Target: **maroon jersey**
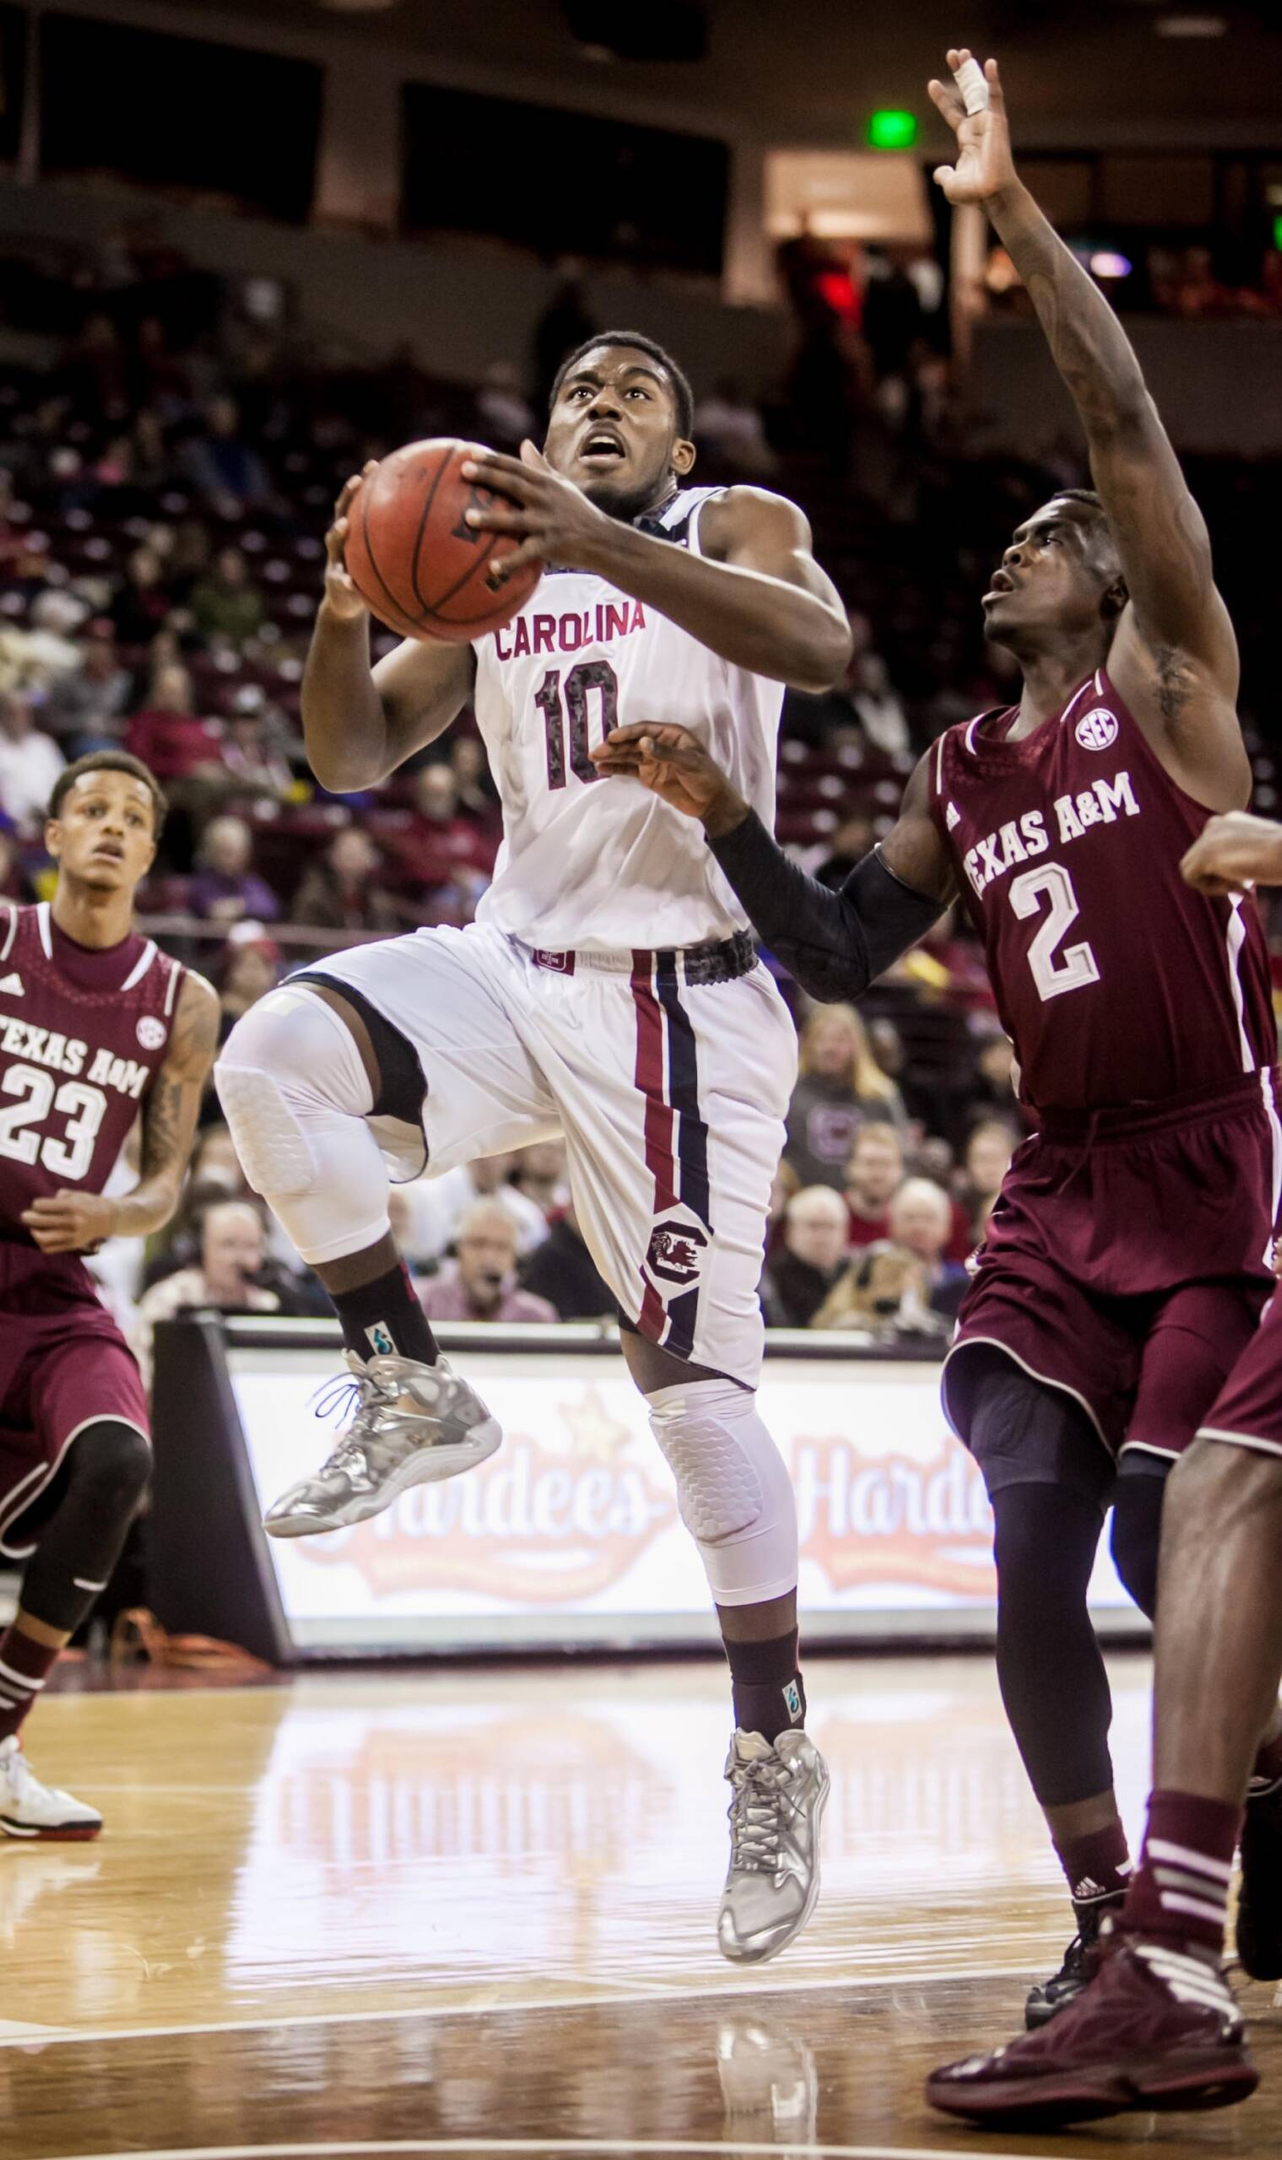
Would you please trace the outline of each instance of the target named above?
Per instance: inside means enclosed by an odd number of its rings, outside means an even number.
[[[1020,1064],[1024,1097],[1037,1109],[1083,1111],[1154,1102],[1227,1085],[1274,1063],[1276,1041],[1266,940],[1254,897],[1210,898],[1196,892],[1180,877],[1179,862],[1209,816],[1167,773],[1103,670],[1080,687],[1059,715],[1022,740],[1009,739],[1018,709],[986,714],[943,733],[930,760],[932,811],[956,871],[963,903],[982,938],[997,1005]]]
[[[57,929],[48,903],[0,912],[0,1238],[31,1242],[19,1219],[35,1198],[72,1186],[99,1193],[107,1182],[167,1050],[183,969],[137,933],[105,951],[81,947]]]

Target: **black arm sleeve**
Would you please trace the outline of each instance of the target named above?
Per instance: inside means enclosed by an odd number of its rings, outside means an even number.
[[[862,859],[837,891],[818,884],[789,859],[752,811],[730,834],[707,843],[764,944],[812,998],[830,1003],[857,997],[901,955],[915,945],[944,911],[942,904],[907,885],[885,866],[876,850]]]

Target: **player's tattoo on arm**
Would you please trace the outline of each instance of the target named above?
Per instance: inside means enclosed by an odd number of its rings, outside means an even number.
[[[143,1110],[140,1184],[123,1204],[148,1217],[148,1228],[158,1228],[172,1210],[190,1151],[204,1090],[218,1044],[219,1004],[211,986],[199,976],[189,975],[183,985],[167,1056],[154,1081]],[[159,1206],[165,1211],[151,1220]]]

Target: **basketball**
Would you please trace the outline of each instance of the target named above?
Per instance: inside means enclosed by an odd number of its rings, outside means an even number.
[[[389,454],[361,483],[349,506],[344,563],[362,597],[379,620],[405,637],[466,643],[504,625],[528,599],[541,577],[541,564],[531,563],[515,574],[509,585],[492,585],[493,568],[521,544],[513,536],[478,530],[466,522],[465,512],[507,499],[462,477],[463,462],[483,452],[483,446],[452,438],[418,441]]]

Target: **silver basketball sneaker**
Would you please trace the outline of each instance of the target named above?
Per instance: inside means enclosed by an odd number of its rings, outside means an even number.
[[[496,1452],[502,1440],[501,1428],[467,1381],[453,1371],[444,1357],[431,1366],[393,1354],[371,1356],[367,1362],[348,1350],[346,1360],[350,1377],[324,1389],[316,1415],[334,1409],[345,1394],[353,1400],[356,1413],[331,1454],[315,1475],[296,1483],[267,1511],[263,1526],[275,1537],[302,1537],[358,1523],[387,1509],[408,1487],[446,1479],[475,1467]]]
[[[789,1944],[812,1915],[819,1893],[819,1831],[830,1780],[824,1761],[803,1730],[786,1731],[773,1746],[758,1734],[735,1730],[724,1772],[732,1790],[729,1815],[731,1847],[730,1862],[718,1918],[718,1943],[724,1957],[736,1963],[761,1962],[774,1956]]]

